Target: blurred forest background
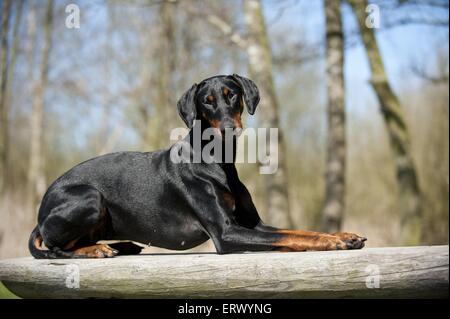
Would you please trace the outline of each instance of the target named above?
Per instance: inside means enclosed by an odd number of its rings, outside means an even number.
[[[0,96],[0,258],[28,255],[27,244],[29,234],[36,223],[39,200],[52,181],[77,163],[104,153],[125,150],[149,151],[170,145],[169,130],[183,125],[176,112],[176,100],[194,83],[212,75],[237,73],[252,78],[261,90],[261,103],[254,117],[244,115],[245,127],[279,127],[282,138],[280,145],[279,170],[275,175],[259,175],[257,164],[239,164],[238,169],[265,221],[279,226],[315,230],[346,230],[369,237],[368,246],[448,243],[449,190],[449,104],[448,1],[434,0],[167,0],[89,1],[41,0],[1,0]],[[65,9],[73,1],[80,9],[79,29],[66,27],[76,22]],[[375,4],[379,10],[379,28],[369,28],[366,23],[377,23],[375,8],[374,21],[367,21],[366,7]],[[201,249],[214,249],[207,245]]]

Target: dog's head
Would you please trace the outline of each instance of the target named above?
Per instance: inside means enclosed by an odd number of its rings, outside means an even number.
[[[191,129],[196,119],[203,119],[223,137],[226,130],[232,130],[239,134],[242,129],[241,116],[245,104],[249,113],[253,115],[260,99],[258,89],[253,81],[235,74],[231,76],[220,75],[212,77],[204,80],[198,84],[194,84],[180,99],[177,105],[179,114],[188,127]]]

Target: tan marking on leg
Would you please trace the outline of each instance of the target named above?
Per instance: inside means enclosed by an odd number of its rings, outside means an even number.
[[[44,248],[42,246],[43,240],[42,236],[37,236],[35,240],[34,241],[34,246],[39,250],[44,250]]]
[[[275,232],[282,234],[296,235],[303,236],[328,236],[333,237],[333,235],[326,233],[311,231],[298,230],[280,229],[282,230],[278,230]]]
[[[277,247],[280,247],[281,251],[286,251],[286,249],[293,251],[317,251],[334,250],[347,249],[346,244],[337,237],[329,235],[319,235],[321,234],[314,235],[308,234],[311,232],[305,232],[299,231],[296,233],[286,233],[286,231],[279,231],[278,233],[284,234],[283,238],[273,245]],[[305,233],[307,234],[300,234]]]
[[[233,195],[228,192],[224,192],[223,194],[223,198],[227,206],[233,210],[235,209],[235,199]]]

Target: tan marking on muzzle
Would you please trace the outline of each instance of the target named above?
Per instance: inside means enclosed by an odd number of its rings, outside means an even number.
[[[206,119],[211,126],[212,127],[216,129],[220,130],[220,128],[221,122],[218,120],[213,119],[209,119],[205,114],[206,113],[202,112],[202,115],[204,119]]]
[[[242,114],[238,113],[233,117],[234,124],[236,128],[242,128],[241,115]]]

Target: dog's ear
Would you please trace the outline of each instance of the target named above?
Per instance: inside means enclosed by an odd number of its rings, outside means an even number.
[[[188,128],[192,128],[193,124],[197,114],[195,98],[197,90],[197,84],[194,84],[189,90],[185,92],[179,100],[177,104],[178,113],[187,126]]]
[[[238,74],[233,74],[233,79],[235,79],[243,90],[243,94],[244,100],[248,110],[249,114],[253,115],[260,100],[259,90],[258,89],[255,83],[251,80],[247,78],[239,76]]]

